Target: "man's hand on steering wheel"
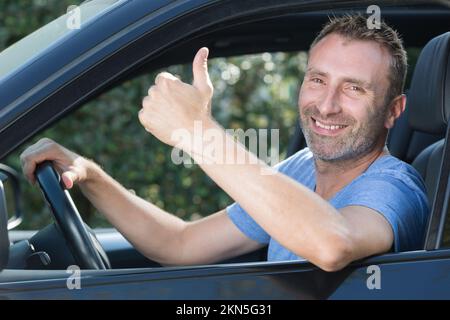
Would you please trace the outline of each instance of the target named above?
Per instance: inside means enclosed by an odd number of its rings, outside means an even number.
[[[89,166],[95,164],[49,139],[44,138],[28,148],[21,154],[20,158],[25,176],[33,185],[38,178],[40,188],[50,208],[56,223],[65,238],[68,247],[79,266],[84,269],[103,269],[110,268],[110,264],[107,256],[100,244],[93,233],[89,232],[68,192],[63,189],[58,176],[55,170],[59,173],[65,188],[69,189],[73,187],[74,183],[82,183],[88,181],[88,176]]]
[[[34,175],[37,164],[38,164],[46,160],[52,161],[54,169],[60,174],[65,188],[71,189],[75,183],[82,183],[88,179],[89,166],[91,162],[83,157],[71,151],[48,138],[43,138],[23,151],[20,157],[20,159],[24,175],[30,183],[35,184],[36,180]]]

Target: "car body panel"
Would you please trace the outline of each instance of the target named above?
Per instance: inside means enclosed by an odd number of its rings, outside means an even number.
[[[295,261],[285,262],[230,264],[188,267],[174,267],[94,271],[82,270],[80,279],[81,289],[68,290],[67,283],[70,275],[60,271],[54,272],[53,278],[48,276],[49,270],[42,280],[32,280],[28,278],[38,277],[32,274],[28,276],[14,276],[14,270],[6,270],[0,279],[10,277],[10,282],[4,280],[0,285],[0,297],[5,299],[184,299],[261,299],[364,299],[450,299],[449,285],[450,250],[441,250],[434,252],[422,251],[384,255],[361,262],[356,262],[341,271],[329,273],[321,270],[307,262]],[[368,284],[371,275],[369,267],[374,265],[379,266],[381,277],[380,288],[369,289]]]

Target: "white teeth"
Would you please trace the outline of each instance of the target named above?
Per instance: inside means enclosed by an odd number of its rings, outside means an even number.
[[[316,120],[315,121],[316,125],[321,128],[323,128],[327,130],[335,130],[340,129],[345,127],[346,126],[332,125],[331,126],[325,125]]]

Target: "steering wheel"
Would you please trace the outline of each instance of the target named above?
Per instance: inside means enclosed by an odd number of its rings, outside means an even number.
[[[111,267],[110,266],[107,256],[97,239],[95,239],[95,235],[89,232],[80,215],[68,191],[63,188],[61,184],[61,179],[59,175],[52,166],[51,161],[44,161],[38,165],[35,173],[37,181],[46,201],[50,208],[57,225],[62,233],[71,252],[76,262],[81,269],[89,269],[104,270]]]

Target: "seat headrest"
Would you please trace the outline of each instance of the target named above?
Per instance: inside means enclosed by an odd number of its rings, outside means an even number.
[[[410,126],[414,129],[433,134],[441,134],[445,132],[447,122],[450,112],[450,66],[449,62],[450,42],[450,31],[429,41],[420,54],[413,75],[407,101],[407,108],[409,108],[409,120]]]

